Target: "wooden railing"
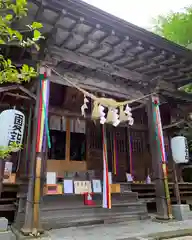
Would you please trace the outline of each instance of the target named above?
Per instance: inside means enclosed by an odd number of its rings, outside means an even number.
[[[155,197],[156,199],[155,192],[155,184],[140,184],[135,183],[131,184],[131,190],[138,193],[138,197],[141,199],[146,200],[146,202],[155,202]],[[179,188],[180,192],[181,200],[186,202],[188,200],[192,199],[192,183],[188,183],[187,182],[183,183],[179,183]],[[174,183],[169,183],[169,187],[171,199],[173,202],[177,200],[176,199],[175,188]]]

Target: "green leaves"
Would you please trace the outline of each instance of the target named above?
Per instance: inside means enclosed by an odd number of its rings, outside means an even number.
[[[43,27],[41,23],[37,22],[33,22],[31,25],[27,25],[25,30],[20,30],[20,31],[11,27],[14,20],[19,20],[25,16],[27,15],[27,1],[25,0],[16,0],[14,4],[13,1],[9,0],[3,1],[5,0],[0,0],[0,10],[2,13],[0,17],[0,44],[14,44],[18,46],[24,47],[30,47],[34,45],[36,49],[37,47],[38,49],[37,42],[43,37],[40,32],[39,30]],[[24,41],[29,34],[27,34],[31,32],[33,32],[33,37],[31,38],[28,37],[27,40]],[[15,14],[11,14],[12,11]]]
[[[14,18],[13,17],[11,14],[7,14],[9,15],[6,15],[5,20],[10,21]]]
[[[191,29],[192,25],[192,6],[184,9],[186,10],[181,12],[175,12],[177,13],[172,12],[165,16],[160,15],[154,20],[153,24],[153,28],[154,32],[176,43],[185,47],[191,46],[189,45],[192,44],[192,33]]]
[[[31,25],[32,29],[39,29],[43,27],[43,25],[41,23],[37,22],[33,22]]]
[[[0,12],[1,10],[0,19],[0,45],[11,45],[18,46],[22,48],[28,48],[35,47],[38,51],[39,49],[38,41],[43,37],[39,30],[44,26],[38,22],[34,22],[30,25],[25,26],[24,29],[13,29],[12,27],[15,20],[19,21],[26,16],[28,11],[27,6],[27,0],[18,0],[14,1],[10,0],[0,0]],[[0,55],[0,84],[5,82],[12,83],[20,83],[24,81],[30,81],[30,79],[36,77],[37,73],[35,69],[25,64],[19,69],[15,67],[10,59],[5,59],[4,56]]]
[[[33,35],[33,41],[37,41],[41,38],[41,34],[38,30],[34,30]]]
[[[5,159],[9,156],[12,151],[13,153],[15,149],[22,149],[22,145],[20,144],[15,143],[17,142],[13,142],[10,146],[6,147],[4,147],[0,146],[0,159]]]
[[[154,32],[163,37],[167,38],[167,39],[187,48],[192,49],[192,6],[184,9],[186,10],[181,12],[175,12],[177,13],[172,12],[165,16],[159,15],[153,22],[153,28]],[[188,84],[188,85],[181,88],[181,90],[183,90],[188,93],[192,93],[192,84]]]
[[[20,83],[24,81],[27,82],[31,80],[29,79],[36,77],[37,75],[37,73],[33,67],[29,67],[29,66],[25,64],[19,69],[18,69],[13,65],[11,60],[10,59],[6,60],[4,58],[1,54],[0,57],[1,66],[3,69],[4,70],[0,71],[0,84],[5,83],[10,83],[14,82],[16,83]]]
[[[179,89],[186,92],[192,94],[192,84],[189,84],[185,85]]]

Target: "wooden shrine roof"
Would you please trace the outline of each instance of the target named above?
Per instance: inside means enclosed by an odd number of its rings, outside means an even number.
[[[114,92],[120,85],[132,92],[130,96],[134,95],[138,96],[158,86],[161,90],[177,96],[179,95],[177,89],[182,86],[190,82],[192,78],[192,52],[154,34],[91,6],[79,0],[29,0],[29,15],[27,21],[38,21],[42,22],[44,26],[43,31],[46,37],[46,60],[52,63],[60,73],[65,74],[69,73],[75,78],[79,79],[80,83],[84,87],[92,82],[92,87],[99,88],[100,84],[96,82],[100,75],[114,84],[115,87]],[[191,99],[191,96],[185,94],[186,98]],[[116,91],[123,92],[122,88]],[[88,80],[83,77],[88,75]],[[124,95],[128,94],[125,91]]]

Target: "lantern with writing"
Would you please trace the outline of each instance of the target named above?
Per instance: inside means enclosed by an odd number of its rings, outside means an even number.
[[[187,140],[185,137],[181,136],[177,136],[171,139],[171,146],[173,161],[174,159],[175,163],[187,163],[189,160],[189,152]]]
[[[25,117],[23,113],[17,110],[13,109],[9,109],[2,112],[1,111],[0,118],[0,146],[3,147],[7,147],[12,144],[15,143],[19,145],[22,144],[24,131],[25,121]],[[20,150],[17,148],[12,151],[16,151]]]

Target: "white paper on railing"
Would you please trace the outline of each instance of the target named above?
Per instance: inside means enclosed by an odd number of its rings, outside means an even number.
[[[47,172],[47,176],[46,181],[47,184],[56,184],[56,172]]]
[[[69,179],[64,179],[63,183],[64,187],[64,194],[70,194],[74,193],[73,188],[73,180]]]
[[[93,181],[92,179],[93,191],[95,193],[101,193],[102,192],[101,181],[101,180],[94,179]]]

